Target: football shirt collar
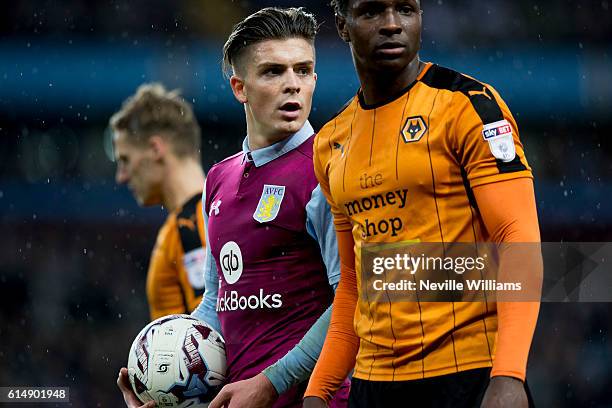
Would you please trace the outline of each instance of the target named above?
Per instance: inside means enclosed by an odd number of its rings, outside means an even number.
[[[306,121],[300,130],[288,137],[272,145],[259,149],[250,151],[248,144],[248,136],[244,139],[242,148],[243,152],[243,161],[252,161],[256,167],[260,167],[276,159],[298,147],[314,134],[314,130],[309,121]]]

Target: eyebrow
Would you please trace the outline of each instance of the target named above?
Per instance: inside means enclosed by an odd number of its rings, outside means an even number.
[[[381,5],[383,5],[387,2],[384,0],[365,0],[355,7],[358,9],[362,7]],[[413,5],[419,6],[419,1],[417,0],[403,0],[399,2],[401,3]]]
[[[385,2],[381,0],[364,0],[355,7],[356,8],[360,8],[365,6],[369,6],[373,5],[382,4]]]
[[[265,61],[257,65],[258,70],[259,69],[264,68],[284,68],[288,66],[289,65],[281,63],[273,62],[269,62]],[[310,59],[309,59],[292,64],[292,66],[301,65],[313,65],[314,61]]]

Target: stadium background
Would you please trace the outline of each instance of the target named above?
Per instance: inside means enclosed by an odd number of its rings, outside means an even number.
[[[317,129],[358,89],[348,48],[335,35],[332,11],[321,1],[243,1],[213,0],[84,2],[71,0],[14,2],[0,13],[0,216],[2,231],[0,250],[0,385],[70,386],[72,406],[120,406],[122,401],[114,383],[119,367],[126,363],[129,344],[148,318],[144,287],[149,254],[166,213],[160,209],[139,209],[126,188],[116,187],[106,120],[143,81],[160,81],[170,88],[180,88],[194,105],[203,130],[203,162],[205,169],[238,149],[245,134],[242,107],[235,102],[220,71],[221,47],[233,23],[262,6],[305,6],[316,14],[322,25],[317,43],[319,79],[311,119]],[[608,136],[612,130],[612,21],[609,1],[424,1],[423,58],[460,70],[496,86],[516,116],[536,179],[536,189],[543,241],[610,241],[612,222],[612,150]],[[610,304],[544,304],[530,358],[529,381],[539,407],[612,407],[612,348],[609,339],[612,318]]]

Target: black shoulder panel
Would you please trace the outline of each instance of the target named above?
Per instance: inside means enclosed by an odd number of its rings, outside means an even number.
[[[495,97],[489,88],[477,80],[468,77],[456,71],[443,67],[437,65],[433,65],[420,81],[435,89],[443,89],[455,92],[460,92],[467,96],[484,124],[493,123],[504,119],[501,109]]]
[[[468,97],[476,112],[484,125],[500,121],[504,119],[501,109],[492,91],[484,84],[472,78],[466,76],[456,71],[443,67],[434,64],[426,73],[421,80],[427,86],[437,89],[443,89],[455,92],[460,92]],[[526,166],[521,161],[517,155],[511,162],[504,162],[496,158],[497,165],[500,173],[508,173],[526,170]]]
[[[177,216],[177,221],[178,229],[184,253],[187,253],[202,246],[202,244],[197,225],[197,218],[196,214],[198,202],[201,200],[201,195],[197,194],[189,200],[183,207],[181,211]]]

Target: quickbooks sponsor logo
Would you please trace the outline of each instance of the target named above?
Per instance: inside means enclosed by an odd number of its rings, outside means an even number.
[[[243,262],[241,250],[237,243],[233,241],[229,241],[222,246],[219,257],[221,268],[225,279],[228,284],[235,284],[240,278],[243,271]]]
[[[277,293],[273,294],[265,294],[263,289],[259,289],[259,295],[242,296],[235,290],[226,290],[221,298],[221,294],[217,297],[216,308],[216,312],[244,310],[271,309],[277,309],[282,307],[282,295]],[[224,278],[228,285],[235,285],[239,280],[243,272],[243,260],[240,248],[236,242],[229,241],[223,245],[219,255],[220,263]]]
[[[259,295],[240,296],[237,291],[226,291],[222,297],[217,297],[216,312],[243,310],[250,309],[250,310],[265,309],[277,309],[282,307],[282,298],[281,294],[264,294],[264,289],[259,289]]]

